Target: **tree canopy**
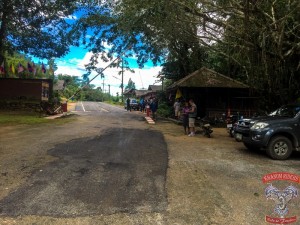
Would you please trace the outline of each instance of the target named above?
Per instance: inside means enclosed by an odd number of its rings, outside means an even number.
[[[59,57],[65,54],[68,50],[70,42],[69,36],[67,34],[70,24],[68,24],[66,18],[73,14],[78,6],[78,1],[62,0],[47,1],[41,0],[2,0],[0,3],[0,60],[2,63],[4,52],[20,52],[41,58],[45,58],[49,59],[53,57]]]
[[[88,45],[97,56],[102,56],[106,45],[110,46],[109,56],[122,53],[127,46],[131,47],[127,53],[136,56],[141,66],[150,59],[155,63],[163,62],[163,71],[167,78],[179,79],[194,71],[202,66],[207,66],[250,85],[268,96],[278,96],[282,102],[286,101],[299,94],[300,78],[299,70],[300,36],[300,2],[296,0],[267,0],[263,1],[239,0],[208,1],[204,0],[154,0],[150,1],[130,0],[110,1],[100,5],[77,21],[76,27],[80,27],[80,31],[92,29],[94,33]],[[77,32],[78,38],[83,35]]]
[[[95,69],[99,59],[107,61],[114,59],[118,56],[136,57],[141,68],[149,59],[155,64],[163,63],[163,72],[166,78],[177,80],[202,67],[206,66],[246,83],[257,90],[271,102],[274,96],[281,102],[285,102],[300,94],[300,56],[300,2],[296,0],[266,0],[262,1],[252,0],[223,0],[219,1],[195,0],[153,0],[149,1],[131,0],[93,0],[75,1],[59,0],[51,1],[33,0],[16,1],[4,0],[0,4],[0,56],[3,51],[12,50],[24,52],[43,58],[59,57],[67,52],[69,44],[85,44],[86,48],[94,53],[88,69]],[[80,18],[76,19],[72,24],[68,24],[66,18],[80,8]],[[116,61],[112,66],[119,66],[120,61]]]
[[[54,79],[55,84],[58,80],[63,80],[64,82],[64,90],[58,92],[56,97],[60,99],[68,99],[72,96],[72,100],[93,101],[107,101],[109,100],[118,101],[118,97],[113,97],[112,95],[111,97],[109,93],[105,93],[100,89],[102,88],[95,88],[95,86],[91,84],[87,85],[82,89],[82,81],[79,77],[75,76],[65,75],[60,74]],[[81,90],[77,95],[73,96],[76,91]]]
[[[125,87],[125,90],[136,89],[135,84],[132,80],[131,77],[128,81],[128,83]]]

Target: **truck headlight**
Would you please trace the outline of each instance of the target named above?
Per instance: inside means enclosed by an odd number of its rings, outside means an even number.
[[[264,128],[268,126],[270,124],[262,122],[257,122],[259,123],[255,123],[251,128],[253,130],[263,129]]]

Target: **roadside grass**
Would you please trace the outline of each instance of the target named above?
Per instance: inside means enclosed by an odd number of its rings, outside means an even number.
[[[45,119],[47,118],[41,116],[39,113],[23,111],[0,111],[0,125],[10,126],[15,125],[28,125],[49,124],[62,124],[70,122],[74,120],[74,116],[65,116],[60,118],[54,119]]]

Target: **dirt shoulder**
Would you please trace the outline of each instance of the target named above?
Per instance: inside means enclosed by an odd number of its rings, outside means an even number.
[[[200,135],[193,137],[188,137],[184,135],[181,126],[168,123],[156,123],[158,124],[154,127],[164,133],[167,144],[168,142],[169,162],[169,166],[167,180],[167,187],[169,206],[167,220],[167,224],[250,224],[265,224],[265,216],[272,214],[274,207],[274,201],[267,201],[264,192],[267,185],[262,183],[261,179],[265,174],[280,171],[284,171],[296,174],[300,174],[299,166],[300,154],[295,154],[293,159],[285,161],[276,161],[269,159],[263,151],[256,151],[252,152],[246,149],[242,143],[230,138],[225,128],[214,128],[213,138],[207,138]],[[296,209],[298,208],[299,200],[295,200],[290,207],[290,215],[295,215],[299,214]],[[273,183],[283,189],[290,184],[282,182]]]

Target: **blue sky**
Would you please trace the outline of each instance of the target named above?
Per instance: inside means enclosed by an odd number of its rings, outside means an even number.
[[[72,47],[70,53],[64,57],[59,59],[55,60],[58,68],[55,72],[55,75],[62,74],[70,75],[75,76],[82,76],[86,71],[84,65],[88,63],[92,54],[91,52],[87,52],[85,49],[77,47]],[[130,78],[134,82],[137,89],[147,89],[149,85],[154,84],[157,80],[157,76],[161,69],[161,66],[154,67],[151,62],[146,64],[143,69],[139,69],[135,59],[130,59],[130,68],[136,72],[134,73],[124,70],[124,87],[126,86]],[[121,68],[109,68],[104,71],[104,79],[99,76],[91,83],[97,86],[103,87],[103,80],[104,82],[104,91],[108,93],[108,85],[110,85],[110,93],[115,96],[117,92],[121,93],[120,85],[121,83],[121,75],[118,74]],[[110,63],[104,62],[100,62],[98,66],[102,69]],[[89,79],[91,79],[98,73],[92,72]],[[158,85],[161,83],[155,83]]]
[[[55,60],[58,68],[55,72],[55,75],[59,74],[63,74],[75,76],[81,76],[86,73],[85,66],[83,65],[88,64],[92,53],[87,51],[84,46],[80,47],[71,46],[70,51],[67,55],[61,58]],[[136,72],[134,73],[125,70],[123,79],[125,88],[130,78],[134,82],[137,89],[147,89],[149,85],[155,84],[159,85],[161,83],[155,83],[157,80],[157,74],[161,71],[161,67],[159,66],[154,67],[152,63],[148,62],[143,69],[139,68],[134,58],[128,58],[130,68]],[[108,85],[110,85],[110,92],[112,95],[116,95],[117,91],[120,95],[121,91],[120,87],[121,83],[121,75],[117,75],[121,68],[109,68],[104,71],[104,79],[99,76],[91,83],[97,86],[103,88],[103,81],[104,83],[104,91],[108,93]],[[104,62],[100,62],[97,67],[103,68],[110,63]],[[74,16],[67,19],[69,20],[76,20],[80,14],[79,12]],[[90,74],[90,80],[97,74],[95,71]],[[106,47],[109,48],[109,46]]]

